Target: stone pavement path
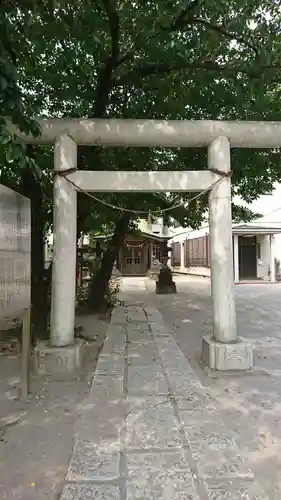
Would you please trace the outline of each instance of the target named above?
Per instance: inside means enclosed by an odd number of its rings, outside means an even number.
[[[61,500],[158,500],[268,500],[247,464],[243,460],[231,430],[226,427],[220,415],[219,408],[199,379],[164,323],[162,316],[156,308],[131,304],[115,308],[101,355],[97,365],[90,394],[84,402],[75,429],[75,441]],[[145,291],[143,280],[130,281],[130,290],[123,286],[123,292]]]
[[[254,343],[254,370],[246,373],[226,373],[209,371],[201,362],[201,342],[202,336],[212,331],[212,311],[210,282],[201,278],[173,276],[177,284],[178,294],[171,297],[154,295],[155,285],[147,279],[146,285],[150,292],[142,296],[147,303],[146,297],[162,314],[166,325],[203,384],[208,386],[208,390],[216,400],[225,423],[235,434],[235,438],[242,455],[247,461],[270,500],[281,500],[281,494],[281,372],[280,368],[281,350],[281,284],[242,285],[235,287],[238,333]],[[138,294],[134,294],[135,300]]]

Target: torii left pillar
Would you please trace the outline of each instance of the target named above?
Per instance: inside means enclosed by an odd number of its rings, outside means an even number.
[[[55,141],[54,154],[55,179],[54,184],[54,240],[52,277],[51,322],[50,343],[40,343],[36,349],[36,356],[37,372],[47,374],[55,374],[59,372],[74,372],[79,368],[82,362],[82,342],[74,338],[75,318],[76,286],[77,205],[77,192],[71,183],[65,178],[64,173],[77,168],[77,145],[69,135],[62,135]]]
[[[52,283],[51,326],[51,345],[56,347],[67,346],[73,344],[74,338],[75,306],[76,270],[77,215],[77,192],[71,183],[67,181],[63,174],[71,169],[72,170],[77,168],[77,145],[69,136],[63,135],[56,140],[54,154],[54,165],[56,174],[54,184],[54,241]]]

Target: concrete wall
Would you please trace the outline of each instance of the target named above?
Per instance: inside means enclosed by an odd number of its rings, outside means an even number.
[[[264,280],[269,280],[270,278],[269,271],[271,263],[270,246],[270,239],[269,235],[257,235],[257,242],[260,246],[260,259],[257,253],[257,278]],[[173,271],[178,273],[209,277],[211,276],[211,271],[210,267],[198,266],[194,266],[186,267],[184,264],[184,258],[176,260],[181,261],[181,265],[177,265],[171,268]],[[182,252],[184,253],[184,248],[182,248]],[[181,248],[182,246],[182,240],[181,243]],[[202,236],[202,234],[198,233]]]
[[[270,262],[270,255],[269,236],[267,235],[258,235],[257,238],[257,242],[260,246],[260,258],[257,258],[257,276],[258,278],[267,280],[268,278],[268,273]]]

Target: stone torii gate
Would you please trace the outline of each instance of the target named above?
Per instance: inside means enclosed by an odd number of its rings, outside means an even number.
[[[213,310],[213,333],[203,339],[202,355],[204,360],[211,368],[220,370],[249,369],[253,366],[252,346],[237,337],[233,277],[233,269],[230,158],[231,147],[253,148],[277,148],[281,146],[281,122],[176,121],[130,120],[44,119],[39,121],[41,128],[41,137],[22,136],[26,142],[41,144],[55,144],[54,161],[56,176],[54,186],[54,245],[51,320],[51,345],[49,351],[72,349],[77,360],[77,347],[74,342],[76,258],[77,193],[73,184],[69,182],[63,174],[71,170],[67,176],[79,189],[95,192],[134,192],[139,191],[150,192],[198,192],[210,188],[209,207],[211,254],[211,283]],[[208,170],[202,171],[169,172],[153,171],[136,172],[82,171],[77,170],[77,145],[141,147],[208,147]]]

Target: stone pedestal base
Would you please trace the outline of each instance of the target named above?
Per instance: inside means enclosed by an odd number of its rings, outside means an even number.
[[[77,372],[81,368],[83,363],[84,343],[83,339],[77,339],[73,345],[64,347],[51,347],[48,341],[46,342],[41,342],[35,347],[34,356],[34,368],[37,373],[41,375],[55,375],[72,374]]]
[[[161,284],[158,280],[156,283],[156,294],[166,294],[177,293],[176,286],[175,282],[173,281],[169,284]]]
[[[177,293],[176,286],[175,282],[172,279],[172,274],[171,269],[164,265],[161,269],[158,277],[158,281],[156,283],[156,294],[164,294]]]
[[[252,344],[244,342],[240,339],[236,342],[238,343],[226,344],[215,341],[213,337],[209,336],[205,336],[202,340],[202,360],[212,369],[221,371],[232,370],[250,370],[253,366],[253,355]]]

